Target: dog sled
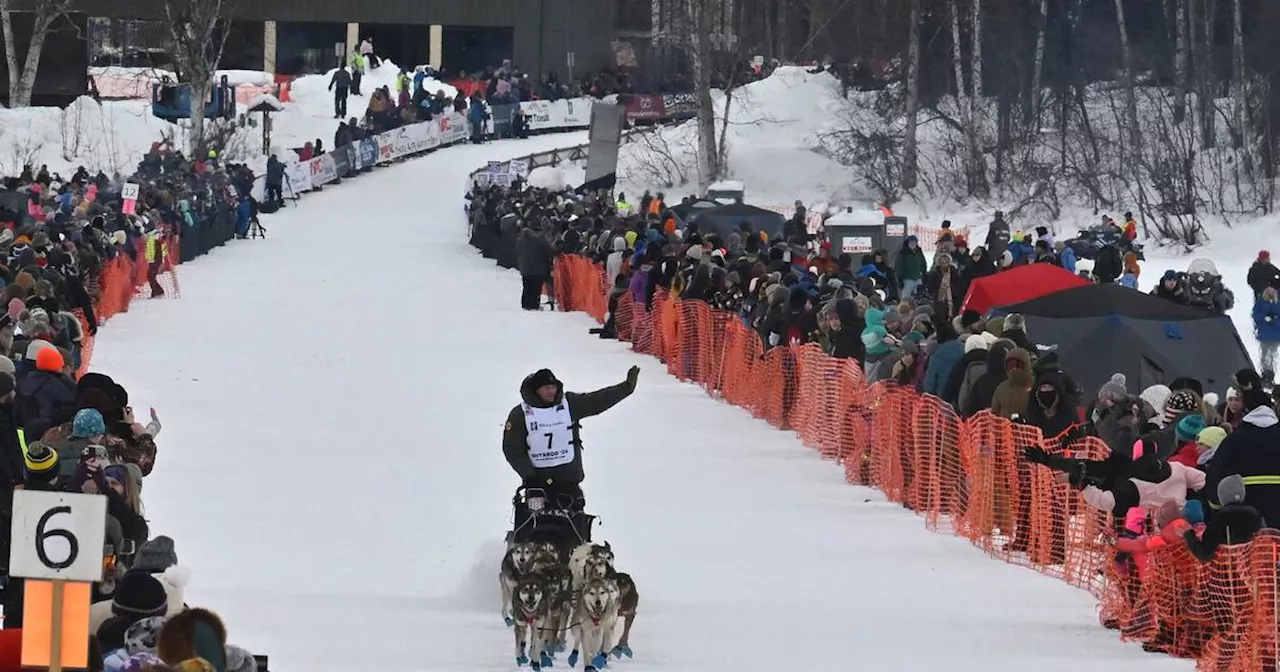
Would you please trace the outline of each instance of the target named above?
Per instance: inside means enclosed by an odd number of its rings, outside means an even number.
[[[585,502],[581,495],[563,493],[548,493],[545,489],[520,486],[512,499],[514,513],[513,528],[506,535],[506,544],[534,542],[550,542],[565,558],[577,546],[590,543],[592,530],[596,516],[585,512]]]
[[[507,549],[499,573],[503,594],[503,619],[514,630],[516,663],[537,672],[552,666],[556,654],[567,651],[567,640],[571,634],[575,643],[565,660],[573,668],[581,656],[585,672],[598,672],[607,666],[611,656],[616,659],[633,657],[629,639],[639,600],[634,580],[614,568],[614,553],[609,543],[592,544],[592,528],[596,517],[585,512],[585,502],[578,487],[571,487],[568,492],[521,486],[513,496],[514,524],[506,536]]]

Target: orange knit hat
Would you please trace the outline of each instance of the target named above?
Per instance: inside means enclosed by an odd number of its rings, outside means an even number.
[[[43,371],[57,373],[61,373],[65,364],[64,359],[60,352],[57,348],[43,348],[37,353],[36,364],[38,370]]]

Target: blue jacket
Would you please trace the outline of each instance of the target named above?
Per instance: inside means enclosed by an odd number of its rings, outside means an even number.
[[[1025,259],[1032,258],[1035,253],[1035,248],[1031,245],[1024,243],[1010,243],[1007,248],[1011,255],[1014,263],[1018,263]]]
[[[1255,334],[1258,340],[1265,343],[1280,342],[1280,302],[1272,302],[1259,299],[1255,302],[1252,312]]]
[[[1075,251],[1069,246],[1064,246],[1063,252],[1059,255],[1060,261],[1064,269],[1073,273],[1077,273],[1077,261],[1078,261]]]
[[[964,343],[958,339],[949,341],[939,346],[929,358],[923,382],[923,391],[934,396],[942,396],[952,369],[960,362],[964,354]]]
[[[477,99],[471,103],[468,114],[468,118],[473,124],[477,124],[484,120],[484,103]]]

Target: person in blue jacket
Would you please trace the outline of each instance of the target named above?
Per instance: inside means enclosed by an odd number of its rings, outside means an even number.
[[[241,239],[247,238],[250,228],[251,221],[254,214],[254,203],[251,196],[246,196],[240,200],[237,206],[237,211],[236,236]]]
[[[1059,255],[1059,260],[1063,268],[1073,274],[1077,272],[1077,263],[1078,259],[1074,249],[1060,242],[1056,242],[1055,247]]]
[[[1262,376],[1265,381],[1274,379],[1277,350],[1280,348],[1280,296],[1275,288],[1267,287],[1256,299],[1252,312],[1255,333],[1260,345]]]
[[[467,116],[471,126],[471,142],[478,144],[483,141],[484,133],[486,112],[484,100],[478,95],[473,95],[471,98]]]
[[[923,392],[940,397],[944,394],[948,379],[953,368],[960,362],[964,355],[964,342],[960,340],[950,320],[942,320],[937,323],[937,345],[928,359],[923,384]]]

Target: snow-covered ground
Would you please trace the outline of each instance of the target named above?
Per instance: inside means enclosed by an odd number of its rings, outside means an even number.
[[[65,109],[42,107],[0,110],[0,175],[17,175],[25,164],[47,165],[51,171],[69,175],[80,165],[109,173],[130,174],[152,143],[167,135],[183,137],[177,126],[151,116],[149,100],[104,101],[100,104],[84,96]],[[330,149],[338,122],[333,116],[333,96],[328,90],[331,73],[300,77],[291,84],[292,102],[286,103],[284,111],[273,115],[272,145],[282,152],[320,138]],[[361,117],[367,108],[370,93],[379,86],[389,86],[393,92],[398,67],[386,61],[380,67],[368,70],[362,83],[362,96],[351,96],[348,101],[348,116]],[[224,155],[227,159],[247,162],[255,166],[262,163],[260,115],[251,114],[252,125],[240,130],[238,139]],[[270,74],[250,71],[225,71],[230,83],[252,85],[271,84]],[[104,74],[150,79],[165,73],[148,69],[124,68],[94,68]],[[452,97],[457,91],[448,85],[434,80],[426,82],[429,91],[443,90]]]
[[[502,423],[527,372],[549,366],[575,391],[619,382],[632,363],[644,367],[637,393],[609,413],[584,422],[589,507],[601,516],[596,538],[609,540],[643,596],[632,641],[637,659],[610,664],[624,670],[817,669],[843,665],[879,671],[966,670],[1112,671],[1191,670],[1194,664],[1146,653],[1098,626],[1092,596],[1048,577],[992,560],[962,540],[926,532],[919,518],[868,489],[847,486],[840,468],[823,462],[795,438],[668,376],[654,360],[586,334],[592,322],[581,314],[526,313],[518,309],[519,276],[499,270],[468,247],[460,199],[468,172],[486,162],[585,141],[585,132],[448,149],[329,188],[268,219],[269,239],[234,244],[183,267],[183,300],[144,302],[114,320],[97,340],[94,367],[117,377],[142,407],[155,404],[166,423],[156,470],[144,493],[154,532],[175,536],[182,563],[194,570],[187,599],[224,615],[234,642],[271,655],[274,668],[315,672],[514,669],[511,632],[499,620],[496,575],[515,479],[499,450]],[[412,194],[413,207],[398,207],[388,194]],[[370,223],[370,203],[392,204]],[[354,250],[353,235],[369,244]]]

